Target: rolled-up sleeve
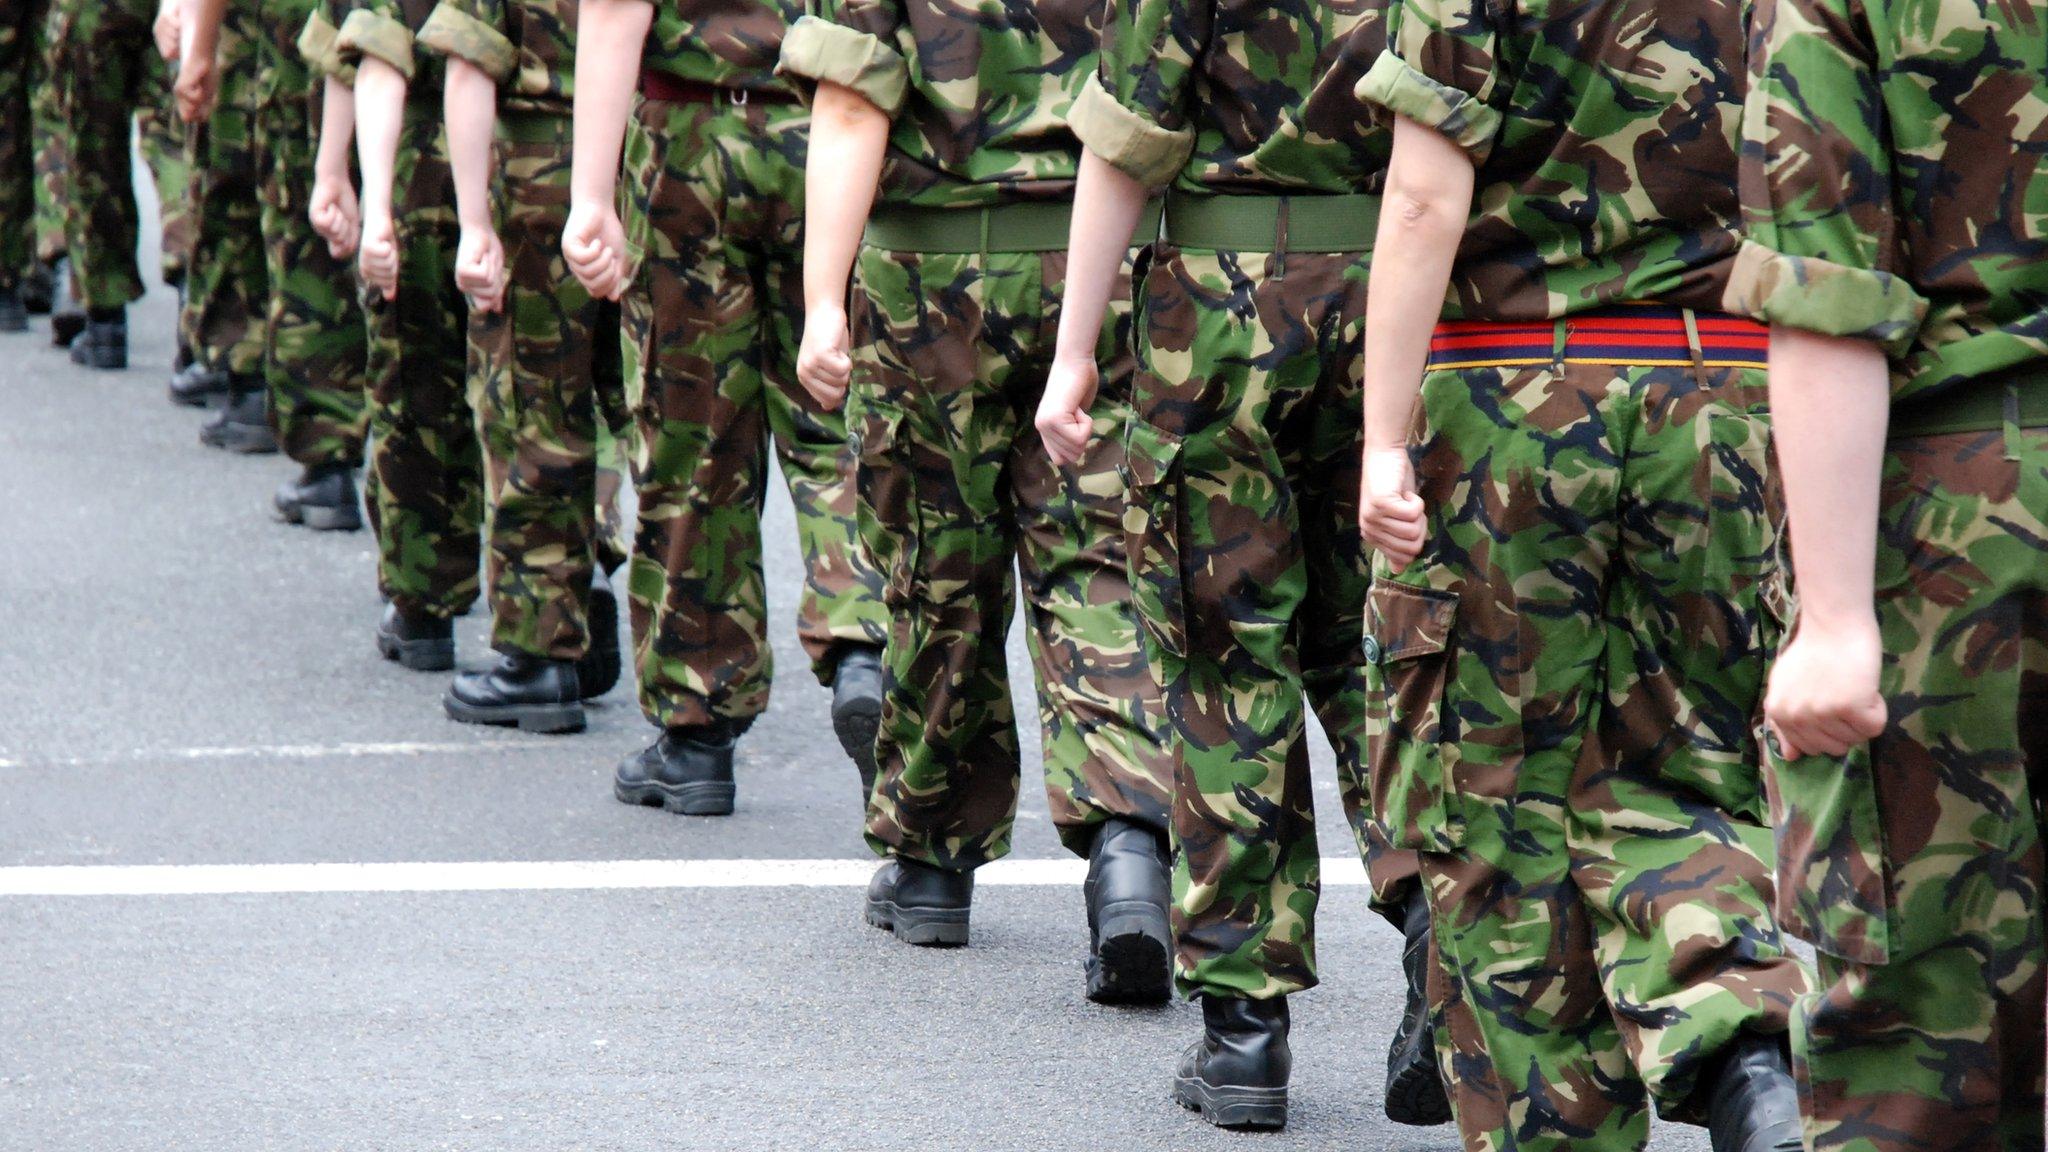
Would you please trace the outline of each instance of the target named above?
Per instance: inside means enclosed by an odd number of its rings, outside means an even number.
[[[1502,80],[1497,7],[1504,0],[1401,0],[1388,47],[1356,87],[1359,98],[1441,133],[1467,152],[1475,164],[1483,163],[1490,155],[1505,122],[1503,107],[1511,86]]]
[[[473,65],[501,85],[512,79],[518,67],[518,51],[507,33],[506,0],[440,0],[417,36],[418,43],[428,49]]]
[[[1209,47],[1214,21],[1213,0],[1110,0],[1105,12],[1100,66],[1089,78],[1068,115],[1070,126],[1086,148],[1149,188],[1166,185],[1188,165],[1196,140],[1189,121],[1187,102],[1197,64]]]
[[[776,74],[811,83],[832,83],[854,90],[893,117],[901,110],[909,88],[909,66],[902,52],[893,44],[901,24],[901,13],[894,0],[856,0],[844,3],[829,1],[817,4],[818,12],[799,18],[785,35]]]
[[[396,69],[409,80],[413,77],[416,65],[413,34],[387,0],[373,0],[350,13],[341,26],[336,41],[336,53],[345,64],[367,57],[382,61]]]
[[[1872,340],[1897,356],[1912,347],[1926,318],[1929,303],[1900,272],[1899,213],[1882,89],[1859,0],[1762,0],[1756,13],[1758,50],[1751,58],[1751,84],[1744,115],[1741,185],[1747,235],[1725,301],[1728,310],[1815,333]]]
[[[344,72],[336,55],[336,42],[339,31],[327,3],[323,3],[312,11],[296,42],[297,51],[308,66],[318,73],[350,80],[352,76]]]

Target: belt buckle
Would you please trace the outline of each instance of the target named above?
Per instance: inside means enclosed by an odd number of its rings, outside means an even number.
[[[730,106],[737,108],[743,108],[748,105],[750,97],[749,90],[742,88],[728,89],[727,99]]]

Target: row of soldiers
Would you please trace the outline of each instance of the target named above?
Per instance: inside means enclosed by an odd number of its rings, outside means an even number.
[[[1313,986],[1318,863],[1305,736],[1310,711],[1329,737],[1376,908],[1402,933],[1409,1005],[1388,1054],[1387,1115],[1410,1124],[1456,1123],[1469,1149],[1642,1149],[1651,1115],[1707,1126],[1716,1152],[2042,1149],[2044,1004],[2040,771],[2048,752],[2048,237],[2036,170],[2048,145],[2048,5],[1987,0],[1316,0],[810,0],[320,0],[278,24],[280,4],[173,0],[180,108],[203,149],[235,108],[222,16],[302,77],[251,102],[258,123],[288,103],[306,129],[257,231],[307,241],[270,263],[270,332],[239,362],[204,324],[186,327],[195,360],[287,443],[300,397],[346,395],[346,372],[302,370],[295,347],[361,348],[388,657],[445,670],[484,555],[499,663],[458,677],[444,704],[455,719],[567,731],[619,670],[605,662],[610,444],[625,444],[641,506],[627,582],[643,708],[664,734],[617,770],[619,799],[708,816],[733,810],[732,746],[767,703],[758,514],[772,443],[796,501],[808,582],[800,626],[861,779],[877,870],[865,916],[911,945],[967,944],[976,868],[1008,851],[1022,767],[1003,642],[1022,595],[1057,831],[1089,864],[1087,994],[1109,1003],[1199,997],[1205,1026],[1172,1081],[1177,1100],[1218,1125],[1275,1128],[1287,1119],[1289,997]],[[280,511],[355,508],[346,450],[279,497]],[[71,264],[83,284],[99,260],[74,193]],[[186,312],[215,237],[200,196]],[[1789,951],[1785,930],[1816,945],[1818,973]]]

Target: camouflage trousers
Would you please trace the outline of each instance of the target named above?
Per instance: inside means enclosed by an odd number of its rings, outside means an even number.
[[[131,125],[136,111],[161,94],[166,66],[155,50],[152,27],[156,9],[151,0],[56,0],[49,23],[51,64],[70,162],[67,243],[75,292],[89,308],[119,308],[141,297],[144,287],[137,260],[140,224],[133,182]]]
[[[252,379],[265,371],[267,288],[261,226],[262,219],[253,110],[229,102],[255,65],[245,41],[234,40],[224,31],[221,44],[222,96],[211,116],[191,131],[192,200],[195,220],[195,239],[179,326],[182,340],[206,365]]]
[[[1399,845],[1420,848],[1438,955],[1429,986],[1436,1043],[1468,1150],[1643,1149],[1652,1105],[1664,1118],[1698,1122],[1700,1074],[1738,1033],[1779,1034],[1810,976],[1787,952],[1771,915],[1773,857],[1753,728],[1778,630],[1763,603],[1778,531],[1763,370],[1717,364],[1695,351],[1692,365],[1635,367],[1575,361],[1431,371],[1423,383],[1420,437],[1413,449],[1430,532],[1423,556],[1398,576],[1379,570],[1368,601],[1372,664],[1369,775],[1375,809]]]
[[[847,415],[857,439],[861,537],[884,578],[891,618],[885,657],[884,705],[876,751],[879,773],[867,814],[867,839],[876,850],[953,870],[970,869],[1008,852],[1022,767],[1005,646],[1020,572],[1042,724],[1045,783],[1055,826],[1068,849],[1086,854],[1096,825],[1115,815],[1165,830],[1170,769],[1160,735],[1164,721],[1155,674],[1144,655],[1122,549],[1122,439],[1134,369],[1128,304],[1120,304],[1101,348],[1104,384],[1093,412],[1097,441],[1078,467],[1053,466],[1032,424],[1050,364],[1064,283],[1065,254],[924,255],[863,247],[852,288],[855,368]]]
[[[368,336],[356,275],[349,261],[334,258],[308,219],[324,82],[299,56],[295,39],[313,5],[270,3],[245,10],[244,25],[255,46],[257,108],[252,122],[263,258],[263,312],[264,362],[274,429],[282,451],[301,466],[361,465],[367,425],[366,389]]]
[[[1415,853],[1392,851],[1371,821],[1361,769],[1365,721],[1364,605],[1370,572],[1358,525],[1363,330],[1368,257],[1346,254],[1227,252],[1160,245],[1145,283],[1135,404],[1127,438],[1130,490],[1125,522],[1131,580],[1165,693],[1173,771],[1177,977],[1185,993],[1264,998],[1301,991],[1315,984],[1313,931],[1320,881],[1306,726],[1312,708],[1336,752],[1341,794],[1359,848],[1369,862],[1377,905],[1396,915],[1414,885]]]
[[[1793,1013],[1794,1052],[1808,1110],[1808,1146],[1816,1152],[2039,1152],[2043,1147],[2044,1005],[2043,798],[2048,792],[2048,442],[2048,427],[1895,439],[1889,446],[1883,482],[1876,592],[1885,653],[1882,689],[1892,711],[1885,734],[1843,761],[1817,757],[1771,765],[1773,820],[1780,851],[1780,903],[1786,928],[1817,944],[1822,987]]]
[[[50,21],[52,8],[50,0],[28,0],[28,27],[33,37],[33,51],[28,59],[35,182],[35,258],[44,265],[52,265],[65,256],[67,230],[69,150],[63,139],[63,118],[57,85],[52,78]]]
[[[571,122],[567,115],[515,113],[501,117],[498,136],[500,183],[496,216],[510,281],[502,311],[472,314],[469,329],[470,383],[488,478],[487,582],[493,618],[493,645],[499,651],[575,661],[589,646],[587,606],[594,565],[611,571],[624,562],[626,547],[617,499],[623,464],[614,432],[625,424],[617,305],[592,300],[569,272],[561,254],[561,236],[569,213]]]
[[[438,92],[414,94],[407,103],[393,186],[402,266],[396,298],[388,301],[375,289],[363,293],[369,328],[369,400],[372,435],[368,510],[378,545],[380,592],[404,613],[448,618],[466,611],[478,598],[485,502],[482,455],[470,402],[467,375],[468,304],[453,279],[459,232]]]
[[[34,258],[35,183],[34,60],[41,47],[42,4],[27,0],[0,0],[0,290],[12,289]]]
[[[177,117],[171,86],[174,77],[168,65],[150,68],[146,87],[136,113],[139,148],[158,196],[160,235],[160,273],[165,284],[177,287],[184,285],[197,236],[191,189],[192,180],[187,126]]]
[[[798,606],[797,633],[821,680],[830,679],[841,645],[880,645],[888,626],[877,577],[858,545],[843,417],[820,409],[795,379],[794,362],[802,324],[801,233],[808,113],[798,105],[758,100],[743,106],[643,101],[627,140],[626,227],[641,258],[635,282],[624,300],[626,382],[635,425],[634,466],[640,513],[629,582],[642,711],[669,729],[722,721],[742,728],[767,707],[772,677],[760,524],[772,443],[793,503],[806,576]]]

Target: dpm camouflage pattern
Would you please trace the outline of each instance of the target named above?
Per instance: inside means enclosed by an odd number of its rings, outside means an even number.
[[[767,707],[772,674],[760,525],[772,441],[792,499],[806,580],[798,604],[797,632],[821,680],[830,679],[841,644],[881,645],[889,627],[878,576],[859,545],[844,417],[820,409],[796,379],[794,365],[802,324],[801,237],[808,115],[799,105],[758,98],[745,105],[643,101],[626,143],[625,224],[640,265],[624,303],[626,382],[636,430],[633,457],[640,516],[629,584],[642,707],[650,720],[669,729],[721,721],[743,727]]]
[[[1413,853],[1391,853],[1371,825],[1362,772],[1365,715],[1364,606],[1370,573],[1358,526],[1363,330],[1368,259],[1361,255],[1236,253],[1160,245],[1145,283],[1135,412],[1127,431],[1129,490],[1125,523],[1131,582],[1164,688],[1174,775],[1177,977],[1186,993],[1262,998],[1288,995],[1315,985],[1313,928],[1319,891],[1319,860],[1305,727],[1311,707],[1335,749],[1342,801],[1381,904],[1405,899],[1416,865]]]
[[[570,204],[571,121],[566,116],[542,113],[504,113],[497,143],[500,176],[495,214],[509,281],[502,311],[471,314],[469,333],[469,371],[488,480],[487,582],[495,649],[561,660],[579,660],[589,647],[587,607],[594,564],[610,571],[624,562],[626,542],[615,533],[621,461],[615,447],[625,422],[617,305],[592,300],[568,270],[560,249]]]
[[[35,246],[37,259],[48,267],[66,256],[70,151],[63,134],[63,116],[58,85],[53,81],[52,40],[49,27],[52,9],[49,0],[30,0],[31,23],[36,45],[30,61],[30,94],[36,186]]]
[[[0,290],[12,289],[36,255],[33,243],[35,227],[35,94],[39,69],[34,62],[42,47],[41,27],[45,5],[31,0],[0,0]]]
[[[191,130],[192,180],[190,193],[195,236],[179,330],[185,343],[208,366],[253,379],[264,372],[267,316],[267,279],[264,256],[255,117],[256,48],[246,5],[230,5],[224,16],[217,53],[218,93],[212,115]]]
[[[1078,467],[1053,466],[1032,423],[1050,365],[1064,287],[1065,254],[931,255],[866,248],[860,254],[852,287],[854,368],[848,419],[857,436],[861,535],[882,576],[891,616],[877,757],[879,776],[868,807],[867,837],[874,849],[952,870],[970,869],[1009,851],[1021,765],[1005,646],[1021,572],[1043,733],[1044,774],[1053,820],[1066,847],[1085,856],[1096,824],[1115,815],[1164,831],[1172,778],[1160,689],[1143,647],[1123,549],[1123,440],[1134,368],[1129,304],[1117,303],[1099,349],[1103,383],[1093,412],[1096,440]],[[1128,302],[1127,284],[1111,298]]]
[[[296,39],[317,4],[312,0],[240,0],[242,30],[254,42],[254,116],[255,174],[260,183],[260,218],[266,297],[264,302],[265,366],[274,428],[281,448],[294,461],[305,466],[362,464],[367,418],[365,394],[368,334],[352,263],[333,257],[308,218],[324,80],[300,55]]]
[[[1585,361],[1430,372],[1413,456],[1429,522],[1424,554],[1400,574],[1377,570],[1367,613],[1372,655],[1368,766],[1374,807],[1401,846],[1420,848],[1439,962],[1429,985],[1435,1036],[1465,1146],[1478,1151],[1643,1149],[1651,1107],[1668,1120],[1699,1121],[1692,1094],[1703,1070],[1738,1032],[1779,1033],[1810,977],[1787,952],[1772,919],[1772,852],[1753,728],[1780,627],[1764,596],[1779,532],[1762,370],[1709,364],[1696,353],[1692,366],[1620,367]]]
[[[191,195],[191,164],[187,126],[177,117],[172,90],[174,65],[163,64],[152,50],[152,63],[147,72],[144,89],[136,113],[138,145],[158,196],[160,233],[160,272],[165,284],[181,288],[188,272],[197,226]]]
[[[165,64],[155,50],[152,27],[156,9],[151,0],[55,0],[49,24],[52,68],[70,161],[66,227],[74,288],[87,307],[120,308],[143,296],[144,286],[137,262],[140,221],[134,191],[132,160],[132,126],[135,112],[160,91]]]
[[[1359,87],[1363,97],[1437,130],[1463,147],[1478,167],[1473,212],[1453,274],[1447,318],[1532,321],[1642,300],[1717,311],[1741,240],[1740,209],[1734,178],[1745,82],[1744,50],[1751,0],[1400,0],[1390,46]]]
[[[369,403],[374,442],[370,460],[370,519],[379,546],[379,590],[404,613],[445,618],[465,612],[478,598],[485,502],[482,454],[471,407],[467,370],[468,304],[453,278],[459,231],[437,84],[425,95],[416,91],[407,99],[394,176],[394,213],[402,260],[397,296],[388,302],[373,288],[362,294],[369,328]]]
[[[1876,594],[1885,658],[1881,687],[1891,712],[1885,733],[1844,760],[1816,757],[1771,765],[1773,824],[1778,830],[1784,923],[1818,945],[1823,991],[1802,1001],[1795,1016],[1795,1055],[1806,1090],[1809,1147],[1819,1152],[2039,1152],[2044,1143],[2043,1053],[2048,1041],[2044,988],[2042,801],[2048,765],[2048,691],[2048,429],[2007,429],[1894,440],[1888,447],[1881,500]]]

